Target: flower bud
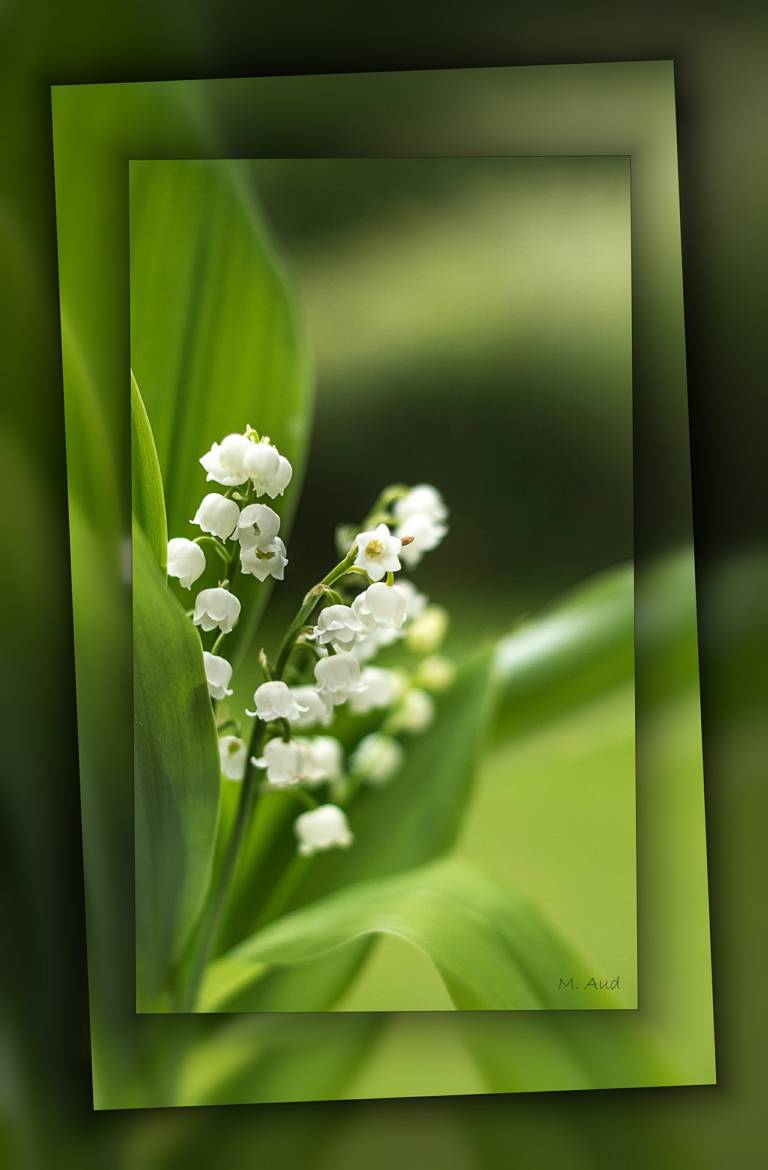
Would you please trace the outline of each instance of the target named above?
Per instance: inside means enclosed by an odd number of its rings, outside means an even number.
[[[430,605],[423,612],[409,627],[406,636],[406,642],[409,648],[418,653],[427,654],[438,649],[444,640],[448,625],[448,614],[444,608],[436,605]]]
[[[303,760],[300,777],[309,784],[316,784],[326,781],[340,780],[342,773],[342,749],[339,740],[330,736],[317,736],[297,740],[303,751]]]
[[[216,700],[221,700],[234,692],[228,688],[232,675],[232,666],[225,658],[203,651],[204,668],[210,696]]]
[[[271,443],[262,441],[260,442],[249,442],[249,446],[244,458],[244,467],[252,482],[257,495],[266,494],[268,486],[278,470],[280,457],[277,450]]]
[[[300,781],[304,755],[301,745],[295,740],[285,741],[280,738],[273,738],[265,744],[262,758],[252,758],[252,763],[257,767],[266,769],[267,782],[270,786],[279,788],[297,784]]]
[[[222,774],[230,780],[242,780],[245,768],[247,753],[247,747],[243,740],[236,736],[231,735],[219,736],[218,744],[219,748],[220,768]]]
[[[402,765],[404,758],[404,752],[400,744],[392,737],[379,733],[373,733],[363,738],[358,744],[351,758],[351,771],[373,785],[384,785],[395,775]]]
[[[218,493],[210,493],[203,498],[191,523],[198,525],[203,532],[209,533],[224,540],[230,537],[235,530],[240,514],[238,506],[235,502]]]
[[[404,696],[399,706],[392,717],[390,724],[392,730],[398,732],[419,733],[425,730],[433,721],[435,709],[433,700],[430,695],[420,689],[410,689]]]
[[[394,515],[401,524],[417,515],[424,515],[435,523],[441,523],[448,519],[448,511],[441,494],[432,484],[418,484],[397,499],[394,505]]]
[[[456,668],[453,662],[445,656],[436,654],[424,659],[418,666],[415,677],[416,684],[430,691],[440,692],[450,687],[455,678]]]
[[[406,594],[402,592],[399,585],[388,586],[382,582],[376,582],[356,597],[352,605],[354,612],[365,624],[368,630],[378,629],[399,630],[406,619],[407,603]]]
[[[346,816],[337,805],[325,804],[301,814],[295,822],[295,830],[298,840],[298,851],[301,856],[310,856],[314,853],[336,847],[346,848],[352,843],[353,837],[349,829]]]
[[[389,707],[394,703],[403,686],[402,677],[393,671],[372,666],[363,668],[361,676],[362,689],[350,697],[350,709],[357,714],[365,714],[373,710]]]
[[[168,541],[167,552],[167,572],[169,577],[178,579],[181,586],[188,589],[204,572],[206,565],[205,555],[200,546],[185,538],[174,538]]]
[[[214,443],[211,448],[199,461],[206,471],[208,480],[217,482],[225,486],[235,486],[243,484],[248,477],[244,464],[244,457],[251,444],[244,434],[230,434],[224,438],[220,444]]]
[[[314,671],[318,691],[323,699],[331,705],[335,706],[344,702],[354,693],[362,689],[359,664],[349,652],[339,652],[331,656],[321,659],[315,664]]]
[[[425,513],[417,513],[410,516],[397,527],[397,535],[403,539],[403,545],[401,553],[403,561],[408,568],[413,568],[420,562],[424,554],[436,548],[441,542],[447,532],[447,526],[443,523],[435,520]],[[412,537],[407,542],[405,537]]]
[[[280,454],[278,462],[278,468],[276,472],[273,476],[267,488],[267,494],[273,499],[282,495],[292,479],[292,467],[288,459]]]
[[[303,730],[319,725],[325,727],[330,726],[334,717],[333,708],[328,706],[313,686],[295,686],[290,688],[294,699],[305,709],[304,713],[292,721],[295,728]]]
[[[269,681],[259,685],[254,694],[255,711],[245,711],[248,715],[257,717],[261,720],[267,722],[283,719],[290,721],[298,718],[307,712],[308,708],[299,702],[286,683],[279,681]]]

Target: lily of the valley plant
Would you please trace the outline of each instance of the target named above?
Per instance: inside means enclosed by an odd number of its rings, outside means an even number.
[[[447,615],[401,576],[441,542],[447,531],[447,509],[438,490],[430,485],[386,487],[358,531],[347,528],[342,559],[309,589],[273,656],[259,653],[264,678],[244,712],[221,712],[219,705],[231,695],[233,669],[223,645],[242,615],[237,586],[240,575],[282,581],[289,562],[277,512],[264,500],[281,496],[292,479],[292,466],[271,441],[248,426],[243,434],[229,434],[200,458],[209,482],[219,486],[204,496],[190,522],[202,531],[196,539],[176,537],[168,541],[167,572],[186,590],[192,590],[213,556],[220,566],[218,585],[198,591],[188,615],[200,631],[205,674],[217,721],[221,776],[242,784],[238,808],[216,889],[212,898],[198,965],[204,965],[213,944],[256,793],[289,792],[304,807],[294,821],[297,855],[305,860],[322,851],[350,847],[354,841],[354,815],[349,806],[360,785],[381,786],[391,781],[402,767],[406,749],[402,740],[427,728],[435,714],[432,694],[452,684],[454,665],[438,652],[446,632]],[[366,731],[346,757],[341,741],[329,733],[341,706],[366,719]],[[411,668],[394,670],[373,664],[378,651],[401,639],[411,652]],[[371,731],[371,717],[379,713],[378,726]]]

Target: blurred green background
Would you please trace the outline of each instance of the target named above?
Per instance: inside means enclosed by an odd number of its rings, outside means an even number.
[[[292,569],[276,601],[291,593],[291,609],[307,575],[329,561],[334,523],[356,520],[385,484],[431,482],[441,486],[451,512],[451,536],[415,573],[418,586],[450,608],[457,634],[496,637],[516,619],[597,572],[632,559],[632,389],[629,159],[577,158],[479,158],[256,161],[251,166],[253,187],[293,281],[315,366],[317,391],[313,436],[304,488],[291,539]]]
[[[765,331],[748,325],[762,316],[766,239],[757,229],[766,175],[756,143],[765,119],[763,6],[697,5],[694,10],[649,4],[621,11],[597,3],[585,13],[557,3],[522,13],[509,8],[446,12],[438,26],[431,11],[367,12],[367,30],[347,5],[297,14],[265,6],[261,28],[205,4],[117,8],[107,24],[88,2],[53,10],[47,5],[8,3],[3,10],[3,116],[9,123],[2,174],[3,356],[6,368],[4,473],[12,500],[23,490],[24,508],[12,533],[5,613],[6,684],[5,729],[10,761],[2,853],[13,895],[3,901],[3,929],[15,943],[2,972],[9,1005],[3,1016],[2,1157],[7,1165],[149,1166],[232,1165],[256,1154],[280,1167],[303,1162],[338,1168],[440,1158],[445,1167],[493,1167],[501,1163],[610,1168],[619,1154],[627,1166],[759,1166],[764,1148],[763,910],[755,893],[764,882],[766,635],[766,554],[754,540],[763,506]],[[719,1088],[162,1112],[94,1117],[90,1112],[90,1082],[67,550],[48,86],[52,81],[136,77],[633,58],[660,55],[677,57],[684,247],[700,599],[702,668],[720,1069]],[[652,437],[663,459],[663,432]],[[446,110],[431,111],[437,126]]]
[[[274,589],[256,645],[274,646],[310,582],[320,578],[335,559],[335,524],[359,521],[385,485],[395,482],[437,484],[451,509],[449,537],[408,576],[452,615],[447,650],[458,658],[501,636],[583,579],[632,560],[632,352],[629,158],[619,157],[258,160],[246,165],[247,182],[262,210],[297,300],[317,379],[315,411],[308,463],[288,548],[290,563],[285,582]],[[634,691],[630,681],[615,694],[549,725],[536,741],[488,754],[456,851],[531,896],[553,924],[607,976],[620,976],[622,1006],[636,1004],[636,915]],[[384,939],[338,1010],[437,1010],[451,1005],[427,958],[402,941]],[[236,696],[244,704],[258,674],[255,652]],[[224,785],[227,806],[235,795]]]

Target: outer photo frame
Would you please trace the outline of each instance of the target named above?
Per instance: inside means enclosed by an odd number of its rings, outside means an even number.
[[[239,1017],[194,1025],[189,1021],[136,1021],[127,1003],[133,1003],[130,959],[122,972],[114,961],[125,945],[125,914],[115,913],[114,894],[130,903],[131,891],[123,880],[129,806],[124,785],[129,737],[117,728],[108,744],[99,730],[110,720],[116,695],[124,697],[129,662],[124,632],[127,606],[119,583],[119,538],[125,531],[125,490],[128,482],[124,370],[127,368],[126,285],[113,279],[122,260],[109,247],[113,231],[125,233],[124,163],[117,160],[148,154],[143,121],[152,110],[154,154],[185,156],[221,154],[221,142],[214,151],[206,117],[229,139],[226,154],[259,155],[279,130],[285,143],[280,153],[301,155],[296,142],[309,133],[315,153],[351,152],[364,121],[368,149],[372,132],[413,147],[417,120],[398,135],[392,122],[391,77],[288,79],[58,90],[54,95],[61,298],[62,302],[86,869],[106,881],[89,881],[88,934],[91,973],[95,1100],[100,1107],[709,1082],[714,1078],[672,77],[670,64],[472,71],[455,75],[401,75],[396,96],[429,119],[437,103],[450,99],[457,118],[435,130],[429,149],[444,153],[447,137],[480,151],[557,153],[580,126],[587,126],[588,148],[632,150],[636,384],[644,396],[636,417],[639,755],[642,1008],[618,1021],[556,1013],[558,1018],[465,1020],[349,1017],[342,1030],[338,1021],[309,1016],[298,1030],[287,1019]],[[262,141],[257,131],[248,151],[232,149],[246,122],[252,132],[254,110],[276,114]],[[114,665],[112,693],[91,690],[106,656]],[[80,573],[96,551],[112,550],[112,562],[100,555],[102,581]],[[339,107],[346,88],[359,98],[351,125]],[[615,116],[620,93],[634,116],[623,132]],[[376,1058],[356,1067],[375,1035],[382,1040]],[[98,178],[107,180],[94,203],[80,197]],[[684,552],[666,564],[659,555],[682,544]],[[94,122],[86,114],[93,96],[101,99]],[[94,467],[94,457],[110,451],[109,466]],[[315,134],[305,121],[309,93]],[[110,777],[110,789],[95,785],[96,775]],[[509,114],[524,112],[510,132]],[[650,241],[640,258],[637,236]],[[654,945],[646,948],[642,937],[653,931]],[[648,821],[656,836],[643,844]]]

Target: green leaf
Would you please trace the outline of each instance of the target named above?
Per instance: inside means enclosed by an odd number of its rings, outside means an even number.
[[[371,1013],[351,1013],[337,1017],[332,1042],[328,1043],[327,1016],[303,1013],[271,1015],[260,1014],[231,1016],[214,1020],[217,1026],[187,1052],[173,1104],[179,1106],[194,1105],[204,1100],[208,1105],[247,1104],[260,1099],[275,1101],[332,1100],[342,1097],[350,1081],[365,1060],[387,1024],[386,1015]],[[312,1159],[318,1149],[296,1151],[296,1161],[286,1152],[296,1145],[296,1132],[304,1132],[303,1124],[287,1134],[283,1125],[281,1139],[274,1144],[277,1165],[299,1165],[306,1158]],[[264,1157],[264,1144],[260,1137],[259,1154]],[[198,1017],[198,1025],[206,1017]]]
[[[205,677],[199,636],[162,579],[142,530],[134,524],[133,551],[134,713],[137,997],[139,1010],[155,1010],[162,1001],[173,965],[191,931],[208,888],[216,833],[220,791],[219,763],[214,719]]]
[[[447,853],[454,842],[471,797],[478,754],[489,729],[498,738],[520,736],[578,706],[631,681],[633,675],[634,595],[632,565],[611,571],[566,596],[539,617],[524,624],[462,667],[453,687],[437,700],[437,719],[427,732],[409,742],[406,766],[387,789],[363,789],[353,803],[350,815],[356,836],[355,850],[317,857],[284,905],[291,909],[354,882],[415,867]],[[259,910],[252,891],[271,889],[291,863],[294,846],[288,823],[297,814],[290,798],[269,797],[256,809],[222,943],[229,947],[256,929]],[[397,833],[381,833],[384,824],[397,824]]]
[[[152,426],[165,493],[170,536],[191,535],[190,521],[202,496],[218,485],[208,484],[199,460],[213,442],[250,424],[262,434],[268,434],[294,466],[294,477],[284,497],[270,503],[282,517],[285,537],[298,495],[311,425],[312,381],[306,346],[301,335],[288,281],[261,220],[256,193],[244,167],[230,160],[185,160],[130,163],[131,303],[131,361]],[[243,604],[243,617],[227,643],[229,659],[249,644],[271,587],[250,577],[238,580],[237,590]]]
[[[492,651],[484,651],[463,666],[450,690],[436,699],[436,720],[427,733],[409,740],[405,766],[386,788],[363,788],[353,802],[350,814],[355,835],[355,849],[318,856],[300,877],[281,909],[292,908],[356,882],[413,868],[446,854],[456,839],[472,789],[477,764],[491,709]],[[290,826],[298,811],[292,798],[269,795],[260,801],[249,838],[222,944],[232,945],[255,929],[264,898],[254,898],[253,890],[268,891],[282,878],[295,859],[295,841]],[[382,831],[382,826],[396,826],[396,831]],[[265,852],[264,841],[271,842]]]
[[[495,671],[499,705],[495,731],[497,737],[507,738],[524,733],[632,680],[634,671],[634,572],[631,564],[602,574],[576,589],[538,615],[501,639],[496,652]]]
[[[531,902],[463,861],[452,860],[382,880],[364,883],[330,896],[277,920],[210,966],[203,988],[202,1010],[225,1011],[228,1000],[277,965],[282,968],[328,954],[368,935],[393,934],[421,949],[435,965],[457,1010],[526,1010],[580,1007],[610,1008],[618,1005],[609,991],[584,989],[594,971],[559,937]],[[564,997],[558,983],[566,975],[581,989],[575,998]]]
[[[151,427],[135,376],[131,370],[131,447],[132,469],[132,506],[134,518],[142,528],[156,562],[164,574],[166,569],[167,539],[167,529],[162,479]]]

